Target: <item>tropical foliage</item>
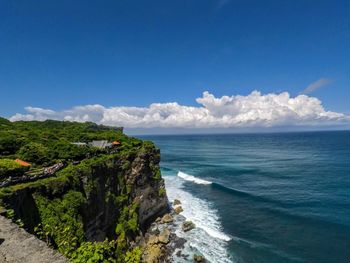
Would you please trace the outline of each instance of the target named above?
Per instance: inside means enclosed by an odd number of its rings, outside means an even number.
[[[107,140],[112,141],[117,140],[122,143],[122,148],[128,148],[133,145],[137,144],[141,144],[141,141],[127,136],[122,133],[120,129],[96,124],[89,122],[84,123],[68,122],[49,120],[43,122],[33,121],[27,122],[21,121],[12,123],[5,119],[0,118],[0,159],[4,158],[11,159],[19,158],[23,160],[31,163],[37,166],[46,166],[61,160],[81,160],[90,156],[94,156],[99,153],[96,148],[90,147],[79,146],[71,143],[78,142],[87,143],[93,140]]]
[[[17,163],[13,160],[9,159],[0,159],[0,179],[3,178],[10,176],[15,176],[23,174],[24,172],[28,170],[28,167],[24,167]]]
[[[31,163],[31,167],[40,168],[63,160],[68,165],[51,177],[47,178],[0,188],[0,206],[7,208],[7,216],[17,222],[28,231],[35,234],[49,245],[57,249],[73,262],[88,262],[92,263],[105,262],[121,262],[136,263],[141,261],[142,250],[138,246],[131,247],[130,242],[141,232],[138,220],[138,204],[130,195],[133,186],[127,182],[125,176],[131,168],[131,162],[139,152],[145,154],[150,151],[154,152],[155,159],[160,157],[152,142],[144,142],[138,139],[126,136],[119,129],[99,125],[92,123],[83,123],[52,121],[11,122],[0,117],[0,179],[9,175],[23,174],[28,168],[20,165],[13,160],[18,158]],[[116,212],[113,227],[106,240],[102,242],[93,242],[87,238],[85,231],[86,209],[92,201],[92,196],[105,196],[105,200],[98,200],[98,205],[104,206],[111,205]],[[119,141],[118,151],[110,153],[91,147],[74,145],[73,141],[87,143],[92,140],[98,140]],[[116,180],[116,187],[105,189],[100,188],[100,177],[96,175],[96,170],[102,170],[113,174],[113,180]],[[26,208],[19,211],[14,205],[19,193],[26,194],[25,201]],[[154,175],[154,180],[161,180],[159,166],[150,163],[150,169]],[[164,190],[160,190],[159,194],[163,194]],[[21,191],[27,188],[31,191]]]

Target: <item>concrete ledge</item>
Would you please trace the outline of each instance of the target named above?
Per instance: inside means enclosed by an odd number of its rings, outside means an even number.
[[[65,257],[49,247],[45,243],[34,236],[30,234],[7,218],[0,216],[0,263],[67,263],[69,262]]]

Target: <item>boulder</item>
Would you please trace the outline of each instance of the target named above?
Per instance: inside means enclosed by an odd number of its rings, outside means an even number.
[[[173,204],[174,206],[179,205],[181,204],[180,200],[176,199],[174,199]]]
[[[199,263],[204,263],[205,261],[204,257],[200,255],[194,255],[193,258],[194,262]]]
[[[170,231],[168,229],[164,229],[160,234],[158,238],[159,242],[165,244],[169,243],[170,239]]]
[[[163,223],[169,223],[173,221],[173,217],[168,213],[164,215],[161,221]]]
[[[174,210],[176,214],[181,214],[179,213],[183,212],[183,208],[180,206],[176,206],[174,209]]]
[[[149,263],[156,263],[160,262],[160,259],[164,253],[164,249],[163,249],[158,245],[151,245],[146,247],[144,253],[142,257],[142,262]]]
[[[157,244],[159,240],[158,237],[159,236],[151,235],[150,235],[148,239],[148,240],[147,244],[152,245],[153,244]]]
[[[182,230],[185,232],[189,231],[195,228],[196,227],[194,223],[191,221],[184,221],[182,225]]]

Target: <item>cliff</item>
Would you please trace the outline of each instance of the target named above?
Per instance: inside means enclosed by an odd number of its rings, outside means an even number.
[[[142,251],[140,244],[147,228],[155,219],[168,211],[168,202],[159,167],[160,152],[152,143],[128,138],[122,136],[124,147],[112,152],[99,152],[93,156],[89,155],[79,161],[67,161],[67,166],[49,178],[9,186],[0,188],[0,200],[4,215],[11,219],[27,231],[44,241],[51,247],[56,249],[73,262],[99,262],[140,262]]]

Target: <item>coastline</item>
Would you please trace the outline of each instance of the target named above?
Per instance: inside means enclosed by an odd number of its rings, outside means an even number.
[[[144,236],[144,255],[143,259],[147,262],[178,262],[176,263],[185,262],[209,262],[200,252],[194,253],[186,250],[186,246],[190,246],[189,241],[185,236],[187,232],[189,232],[196,228],[195,224],[191,221],[187,221],[185,216],[181,215],[182,212],[181,201],[176,199],[171,202],[169,200],[170,211],[161,218],[159,216],[151,225]],[[179,230],[183,233],[180,237]]]
[[[230,237],[223,233],[217,211],[209,203],[194,196],[183,188],[186,181],[180,177],[185,173],[178,172],[181,176],[176,176],[162,175],[165,181],[165,185],[169,202],[170,212],[162,217],[157,219],[149,228],[145,236],[145,240],[144,245],[149,247],[150,253],[158,253],[163,255],[161,262],[175,262],[179,263],[194,262],[215,262],[226,263],[233,262],[232,258],[228,252],[227,247]],[[169,231],[169,240],[165,243],[159,242],[160,236],[164,236],[164,230]],[[208,188],[208,185],[203,186]]]

